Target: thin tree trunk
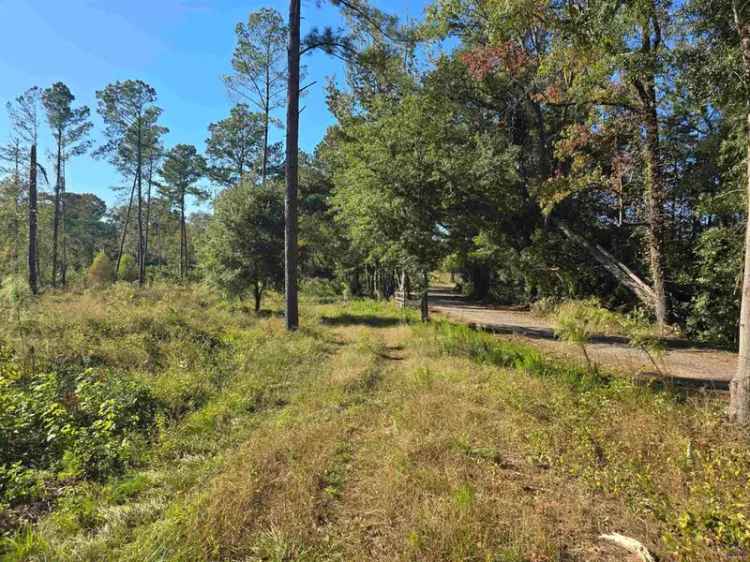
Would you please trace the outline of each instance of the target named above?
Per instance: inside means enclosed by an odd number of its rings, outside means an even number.
[[[180,260],[179,275],[181,280],[183,280],[186,272],[186,242],[185,219],[185,213],[184,194],[181,194],[180,199]]]
[[[14,160],[14,181],[15,185],[14,202],[14,257],[14,272],[17,276],[20,270],[20,233],[21,227],[19,218],[20,210],[21,185],[20,174],[20,147],[17,139],[15,143]]]
[[[62,253],[61,276],[61,284],[64,289],[67,285],[67,269],[68,265],[67,258],[67,241],[63,234],[62,243]]]
[[[30,154],[29,189],[29,213],[28,217],[29,229],[28,252],[28,279],[31,292],[35,295],[38,293],[38,259],[37,236],[37,151],[36,144],[32,144]]]
[[[648,55],[643,80],[637,78],[633,81],[641,103],[641,123],[645,131],[645,144],[644,148],[647,222],[648,226],[646,238],[649,256],[649,265],[654,296],[654,309],[658,325],[663,329],[668,322],[668,312],[665,283],[663,246],[664,230],[664,211],[665,189],[657,107],[658,103],[656,87],[657,59],[662,42],[661,28],[657,13],[655,0],[650,0],[652,11],[648,18],[643,23],[641,31],[642,37],[641,51]]]
[[[140,172],[138,174],[137,197],[138,195],[137,205],[138,245],[138,250],[137,254],[138,260],[138,282],[140,286],[143,286],[145,281],[144,260],[143,252],[144,248],[143,210],[142,184],[142,180]]]
[[[67,281],[67,243],[65,225],[65,212],[66,214],[65,203],[66,186],[65,175],[65,164],[63,161],[63,171],[61,183],[60,217],[60,235],[62,246],[62,256],[60,270],[61,279],[60,280],[62,287],[65,288]]]
[[[400,290],[402,297],[401,308],[406,308],[408,299],[407,282],[407,274],[405,269],[401,270],[400,286]]]
[[[58,250],[60,222],[61,190],[62,162],[62,134],[58,129],[57,142],[56,169],[56,178],[54,198],[53,230],[52,245],[52,261],[51,282],[53,288],[57,286],[58,268]]]
[[[268,154],[268,144],[270,120],[270,67],[266,64],[265,104],[264,111],[264,140],[262,162],[262,185],[265,185],[267,176]],[[267,58],[270,60],[270,53]]]
[[[730,384],[730,399],[729,416],[731,420],[743,424],[750,422],[750,112],[748,112],[747,119],[748,134],[747,161],[747,192],[748,198],[747,219],[745,239],[745,258],[739,330],[739,350],[737,370]]]
[[[359,296],[361,291],[360,276],[360,267],[355,267],[349,279],[349,285],[350,291],[352,296]]]
[[[161,273],[162,266],[163,260],[162,254],[161,233],[161,211],[159,213],[156,225],[157,231],[157,256],[159,272]]]
[[[653,310],[655,306],[655,295],[653,289],[624,264],[618,260],[598,244],[589,242],[577,234],[573,232],[563,223],[555,223],[567,238],[577,243],[589,252],[593,258],[597,261],[610,273],[626,288],[630,290],[640,301]]]
[[[260,312],[261,308],[262,290],[259,282],[256,280],[254,283],[254,294],[255,310],[256,314]]]
[[[743,424],[750,422],[750,108],[748,108],[746,117],[747,169],[746,185],[748,205],[746,220],[745,249],[745,259],[739,330],[739,350],[737,370],[730,384],[730,399],[729,414],[730,420]],[[746,81],[750,84],[750,22],[746,22],[741,19],[736,0],[732,4],[735,22],[741,45]]]
[[[288,72],[288,91],[286,143],[286,181],[285,214],[285,288],[286,310],[286,328],[291,332],[299,327],[299,319],[297,285],[297,216],[298,170],[299,116],[300,60],[300,36],[301,0],[290,0],[289,7]]]
[[[184,244],[185,248],[185,267],[186,277],[189,276],[191,263],[190,256],[189,236],[188,235],[186,223],[185,222],[184,232],[184,236],[185,240]]]
[[[137,179],[138,178],[134,177],[133,188],[132,186],[127,210],[119,247],[114,274],[114,280],[116,281],[118,277],[120,264],[123,253],[126,236],[135,192]]]
[[[423,274],[423,283],[420,304],[421,322],[429,322],[429,304],[428,300],[429,294],[429,272],[425,270]]]
[[[138,218],[138,251],[137,255],[138,269],[138,280],[139,286],[143,286],[145,282],[145,267],[144,244],[143,211],[142,170],[143,163],[142,126],[139,121],[138,130],[137,163],[137,192],[138,198],[137,202]]]
[[[148,255],[150,225],[151,205],[151,198],[153,179],[153,155],[149,155],[149,168],[147,186],[146,214],[145,221],[144,248],[144,265]]]

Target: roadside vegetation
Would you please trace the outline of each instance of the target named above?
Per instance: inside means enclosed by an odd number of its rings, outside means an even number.
[[[152,77],[169,92],[181,92],[183,113],[171,114],[153,86],[135,76],[113,81],[74,73],[63,81],[4,93],[8,120],[0,135],[0,556],[5,562],[184,561],[621,561],[624,553],[601,536],[616,532],[665,561],[750,560],[750,211],[750,1],[733,0],[539,2],[535,0],[431,0],[419,19],[400,19],[365,0],[288,1],[288,12],[259,8],[234,26],[234,50],[204,53],[191,71]],[[552,320],[556,337],[576,346],[581,358],[545,354],[519,339],[504,339],[430,317],[429,290],[436,270],[458,290],[444,300],[467,298],[474,304],[532,307]],[[661,369],[665,340],[675,335],[740,353],[728,396],[673,387]],[[34,60],[64,42],[80,53],[99,53],[94,37],[60,24],[53,35],[24,34],[48,48],[19,47],[27,80],[40,76]],[[231,102],[211,124],[203,109],[221,101],[191,98],[196,89],[170,79],[219,79],[218,59],[232,65],[223,81]],[[651,363],[617,375],[596,362],[601,337],[625,341]],[[211,38],[219,8],[208,7],[173,39],[178,64],[199,52],[182,44],[206,28]],[[729,379],[703,356],[685,367],[713,382]],[[108,162],[112,177],[90,176],[90,158]],[[71,17],[83,23],[93,8],[81,2]],[[231,41],[205,40],[200,49],[229,47]],[[327,126],[313,146],[309,125]],[[323,67],[337,76],[307,75]],[[94,184],[98,193],[75,192]]]
[[[104,290],[48,294],[23,309],[19,322],[3,326],[0,438],[2,443],[3,560],[572,560],[622,560],[622,551],[599,540],[600,533],[616,531],[639,539],[664,560],[743,560],[750,552],[747,475],[750,456],[743,434],[723,421],[725,402],[720,398],[657,388],[548,358],[532,347],[441,321],[426,325],[390,304],[333,297],[329,286],[313,283],[304,301],[303,330],[286,335],[276,294],[267,299],[269,308],[256,315],[253,303],[227,302],[200,286],[181,288],[159,285],[143,290],[120,284]]]

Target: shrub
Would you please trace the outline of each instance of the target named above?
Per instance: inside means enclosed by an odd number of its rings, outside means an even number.
[[[656,360],[662,358],[665,352],[665,346],[660,334],[658,327],[653,324],[647,314],[643,309],[637,309],[629,314],[618,318],[620,329],[624,336],[628,338],[629,345],[644,352],[659,373],[663,373]]]
[[[340,281],[320,278],[310,278],[302,280],[300,288],[301,293],[309,297],[321,300],[330,300],[342,295],[345,288]]]
[[[739,292],[741,292],[743,264],[743,238],[732,228],[710,228],[700,236],[695,249],[697,260],[696,270],[683,283],[690,289],[695,291],[687,312],[686,327],[690,336],[703,341],[735,349],[737,345],[740,304]]]
[[[25,279],[18,275],[12,275],[4,278],[0,290],[0,303],[12,313],[16,317],[16,321],[20,319],[21,312],[28,304],[33,296]]]
[[[85,476],[100,479],[120,472],[135,460],[136,452],[155,424],[158,403],[146,386],[126,378],[92,370],[88,370],[77,376],[63,376],[56,374],[23,375],[8,350],[0,347],[0,502],[8,504],[33,495],[40,489],[32,469],[64,470],[70,476]]]
[[[560,299],[553,296],[547,296],[539,299],[532,303],[530,308],[533,314],[543,317],[552,316],[556,315],[560,304]]]
[[[594,335],[617,335],[627,338],[629,346],[642,351],[660,374],[662,370],[656,361],[664,354],[665,347],[658,329],[651,321],[646,311],[638,309],[626,315],[612,312],[602,307],[595,298],[581,301],[568,301],[559,305],[554,315],[556,324],[555,333],[562,340],[578,346],[581,350],[589,367],[593,367],[586,346]]]
[[[11,464],[0,464],[0,510],[5,505],[12,506],[25,501],[41,496],[44,489],[43,483],[39,477],[38,472],[23,466],[22,462],[18,461]]]
[[[74,398],[77,405],[72,412],[75,422],[61,430],[67,444],[63,460],[67,474],[101,479],[102,478],[120,472],[135,460],[138,447],[143,438],[153,427],[157,412],[157,403],[148,388],[141,383],[88,370],[78,377]]]
[[[555,316],[555,334],[564,341],[579,346],[590,369],[594,366],[585,348],[593,335],[610,332],[616,324],[615,315],[600,306],[599,301],[594,298],[580,301],[568,301],[558,306]]]
[[[96,256],[88,270],[86,279],[88,285],[93,287],[109,285],[112,281],[114,276],[114,268],[111,261],[105,252],[100,251]]]
[[[123,255],[121,258],[117,276],[119,281],[133,282],[138,279],[138,272],[135,260],[131,255]]]

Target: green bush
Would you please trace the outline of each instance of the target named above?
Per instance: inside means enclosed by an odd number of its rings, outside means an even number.
[[[318,278],[303,279],[300,285],[300,292],[304,295],[316,299],[322,300],[333,299],[342,295],[345,290],[344,284],[337,280]]]
[[[62,459],[66,474],[100,479],[120,472],[136,460],[139,447],[143,442],[143,437],[149,433],[154,424],[157,412],[157,403],[148,387],[137,382],[105,375],[90,370],[79,376],[75,392],[77,406],[73,412],[74,423],[62,429],[67,446]]]
[[[555,334],[562,340],[580,347],[589,368],[594,367],[587,351],[586,346],[594,335],[610,332],[616,323],[615,317],[612,313],[600,306],[598,300],[592,299],[565,302],[558,306],[555,316]]]
[[[4,506],[11,506],[42,496],[44,490],[44,486],[39,472],[23,466],[22,461],[17,461],[11,464],[0,464],[0,510]]]
[[[0,346],[0,503],[10,505],[37,495],[41,489],[36,470],[62,471],[66,476],[82,476],[101,479],[120,472],[136,460],[139,447],[155,425],[158,403],[148,388],[141,383],[90,369],[75,377],[47,373],[31,375],[23,374],[6,348]]]
[[[108,285],[113,282],[114,274],[114,267],[106,252],[100,251],[96,256],[88,270],[86,279],[89,286],[95,287]]]
[[[121,258],[117,274],[118,280],[128,282],[135,282],[138,278],[138,272],[137,265],[134,258],[129,255],[123,255]]]
[[[685,284],[695,291],[687,312],[686,327],[688,334],[696,339],[725,347],[736,349],[738,342],[738,327],[739,321],[743,247],[743,239],[733,228],[710,228],[700,236],[695,250],[698,263],[695,273],[685,280]]]
[[[658,329],[651,321],[647,313],[639,308],[626,315],[610,311],[600,305],[596,298],[579,301],[568,301],[558,305],[554,314],[556,335],[564,341],[579,346],[590,368],[594,367],[588,354],[586,346],[594,335],[617,335],[628,339],[628,345],[643,352],[658,371],[662,372],[657,361],[663,354],[665,348]]]
[[[0,292],[0,298],[4,305],[13,307],[23,305],[30,299],[32,295],[27,282],[21,275],[9,275],[2,280]]]

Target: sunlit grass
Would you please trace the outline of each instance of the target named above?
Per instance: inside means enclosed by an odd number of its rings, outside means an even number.
[[[659,391],[548,358],[532,347],[447,323],[423,325],[390,304],[359,300],[325,304],[310,298],[303,309],[302,330],[290,335],[284,331],[279,299],[272,296],[270,313],[259,316],[198,289],[162,288],[140,292],[120,287],[109,293],[62,297],[43,304],[27,328],[48,344],[38,362],[73,369],[89,355],[149,385],[162,404],[157,436],[139,465],[104,482],[74,482],[46,518],[6,540],[6,560],[309,560],[499,560],[623,560],[623,553],[598,541],[599,533],[617,531],[637,538],[666,560],[740,560],[747,555],[750,455],[744,435],[724,424],[721,400]]]

